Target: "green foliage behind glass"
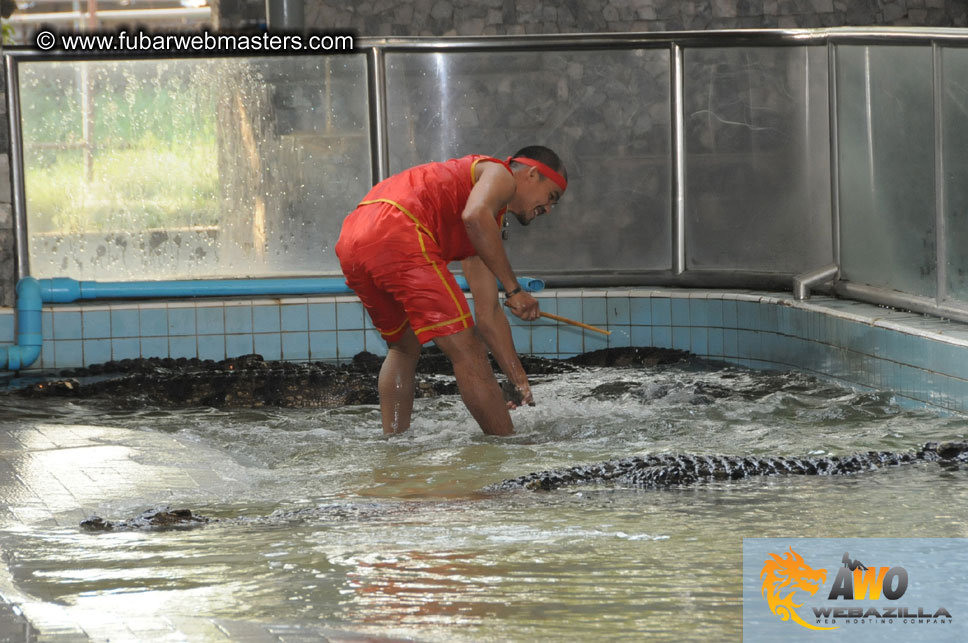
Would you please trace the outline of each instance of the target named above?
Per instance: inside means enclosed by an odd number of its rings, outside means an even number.
[[[146,137],[137,148],[101,152],[94,156],[91,177],[88,181],[86,163],[80,150],[60,153],[50,164],[29,164],[25,176],[32,232],[62,231],[71,232],[127,230],[132,232],[152,228],[210,225],[217,224],[217,208],[218,175],[215,162],[216,151],[213,140],[201,140],[177,148],[160,145]]]
[[[122,63],[45,63],[41,68],[26,64],[21,74],[26,191],[29,221],[32,232],[57,231],[71,232],[123,230],[215,224],[217,220],[218,172],[217,168],[215,79],[207,76],[204,61],[126,61]],[[90,169],[84,148],[90,149]]]

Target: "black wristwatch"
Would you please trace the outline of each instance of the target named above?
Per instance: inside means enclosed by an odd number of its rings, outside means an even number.
[[[523,287],[519,286],[514,289],[505,293],[504,299],[507,300],[519,293],[522,292],[522,288]]]

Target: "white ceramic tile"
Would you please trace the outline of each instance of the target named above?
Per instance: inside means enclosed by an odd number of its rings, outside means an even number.
[[[582,296],[582,291],[579,289],[556,289],[555,291],[556,297],[561,298],[578,298]]]
[[[690,298],[691,291],[684,289],[667,289],[664,296],[673,299],[686,299]]]
[[[112,306],[108,304],[93,304],[89,305],[84,305],[78,308],[84,312],[109,312],[112,308]],[[65,308],[57,308],[58,311],[63,311],[68,310]]]
[[[734,297],[730,298],[739,301],[743,301],[748,302],[759,303],[761,299],[761,295],[756,294],[751,292],[737,292]]]
[[[649,298],[653,297],[656,292],[654,289],[632,289],[628,291],[630,297],[643,298]]]

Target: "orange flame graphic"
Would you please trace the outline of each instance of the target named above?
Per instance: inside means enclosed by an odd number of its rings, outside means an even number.
[[[835,627],[820,627],[812,625],[801,618],[794,609],[803,605],[794,602],[794,594],[801,589],[814,596],[826,580],[826,569],[814,569],[805,563],[802,557],[791,548],[782,557],[772,553],[768,553],[772,560],[765,561],[760,576],[763,581],[760,594],[765,596],[772,612],[784,621],[791,620],[806,628],[814,630],[828,630],[839,629]],[[789,589],[788,593],[783,593]]]

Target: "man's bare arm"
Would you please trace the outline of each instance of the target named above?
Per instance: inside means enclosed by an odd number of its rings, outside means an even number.
[[[486,163],[481,170],[481,174],[471,191],[462,216],[470,240],[478,255],[485,265],[502,284],[506,292],[510,292],[518,287],[516,278],[503,247],[499,226],[496,219],[497,213],[509,203],[515,193],[515,181],[505,168],[495,163]],[[540,315],[538,302],[527,293],[522,292],[514,298],[512,312],[522,320],[536,320]]]
[[[501,369],[522,395],[522,404],[534,404],[527,376],[521,363],[513,343],[510,326],[499,302],[497,283],[494,275],[479,257],[470,257],[462,261],[462,268],[474,298],[477,328]]]

